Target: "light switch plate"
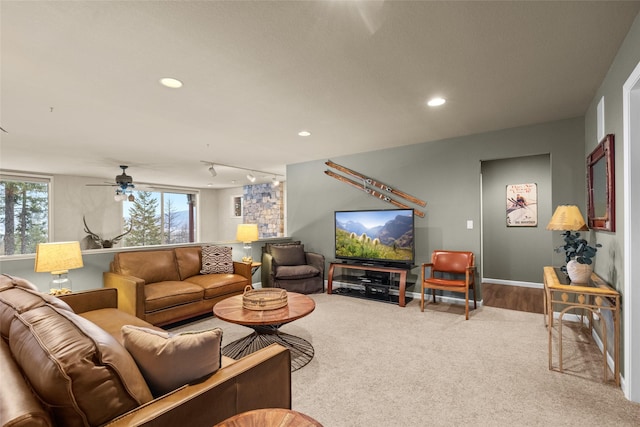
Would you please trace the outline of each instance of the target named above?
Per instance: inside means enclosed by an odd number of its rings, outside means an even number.
[[[467,220],[467,229],[473,229],[473,220]]]

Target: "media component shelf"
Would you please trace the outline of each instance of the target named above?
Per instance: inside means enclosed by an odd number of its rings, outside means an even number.
[[[349,295],[357,296],[390,302],[397,302],[400,307],[405,307],[407,300],[405,296],[407,276],[407,272],[411,269],[411,266],[405,268],[343,263],[344,262],[334,262],[330,264],[328,278],[327,291],[328,295],[333,293],[333,282],[334,280],[356,286],[353,287],[336,289],[336,293],[340,291]],[[398,293],[397,297],[388,291],[397,289]],[[335,275],[337,268],[340,274]]]

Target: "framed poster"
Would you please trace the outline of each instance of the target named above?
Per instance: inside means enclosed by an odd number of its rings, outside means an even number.
[[[243,197],[242,195],[238,195],[236,196],[232,196],[231,199],[231,204],[232,208],[231,215],[232,218],[242,218],[243,216]]]
[[[508,227],[537,227],[537,184],[533,183],[527,183],[525,184],[511,184],[506,186],[506,223]]]

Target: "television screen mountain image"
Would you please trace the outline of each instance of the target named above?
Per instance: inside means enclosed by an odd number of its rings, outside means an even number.
[[[412,263],[414,259],[414,221],[413,210],[378,210],[356,211],[341,211],[335,212],[335,254],[336,258],[385,263]]]

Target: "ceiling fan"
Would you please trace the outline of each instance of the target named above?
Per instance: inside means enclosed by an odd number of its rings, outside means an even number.
[[[88,186],[110,186],[117,187],[114,197],[115,201],[123,201],[127,198],[130,202],[136,200],[132,193],[132,189],[136,187],[133,183],[133,177],[126,174],[126,170],[129,166],[123,165],[118,166],[122,169],[122,173],[115,177],[115,183],[95,184],[85,184]]]

